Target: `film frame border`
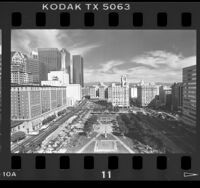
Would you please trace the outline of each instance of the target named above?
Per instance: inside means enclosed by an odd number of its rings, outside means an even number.
[[[190,155],[176,154],[165,154],[161,155],[153,154],[138,154],[134,155],[130,154],[66,154],[45,154],[41,155],[35,154],[10,154],[10,122],[6,120],[10,118],[10,113],[6,113],[10,110],[10,99],[6,96],[10,96],[10,74],[9,76],[10,68],[9,64],[4,62],[10,62],[11,29],[16,29],[134,29],[183,29],[196,30],[197,34],[197,71],[200,67],[199,62],[199,39],[200,35],[199,31],[200,25],[198,21],[200,3],[149,3],[134,3],[132,10],[125,12],[118,11],[94,12],[94,24],[85,20],[91,17],[92,13],[85,10],[81,12],[69,11],[67,15],[70,17],[68,24],[61,25],[61,11],[55,11],[41,12],[41,2],[31,4],[26,2],[19,4],[14,2],[12,6],[8,3],[0,3],[6,11],[0,11],[1,18],[0,27],[2,31],[2,81],[2,87],[4,92],[2,92],[2,125],[2,142],[2,150],[0,154],[0,160],[6,162],[0,165],[3,170],[12,172],[14,168],[17,173],[17,177],[4,178],[0,177],[0,179],[8,180],[9,179],[40,179],[79,180],[102,180],[102,171],[108,172],[110,169],[112,172],[112,177],[108,180],[164,180],[168,179],[173,180],[183,180],[183,171],[194,172],[199,172],[200,166],[198,163],[200,156],[200,139],[197,139],[197,152]],[[133,170],[132,157],[142,157],[142,167],[137,167],[141,170]],[[69,164],[68,163],[62,171],[59,167],[59,158],[66,156]],[[44,165],[44,159],[39,156],[45,157],[45,168],[37,170],[34,161],[39,158],[39,164]],[[37,17],[36,12],[45,17],[45,22],[41,23],[37,26],[36,23]],[[142,16],[142,22],[134,24],[134,13],[139,13],[140,21]],[[167,161],[168,166],[157,166],[157,161]],[[197,74],[197,93],[198,95],[200,89],[199,74]],[[197,115],[197,136],[200,132],[199,119]],[[199,114],[199,104],[200,97],[197,95],[197,114]],[[185,22],[183,18],[185,13],[187,18],[191,16],[191,20]],[[186,167],[181,168],[181,160],[186,162]],[[189,167],[190,165],[186,160],[192,159],[191,163],[191,171]],[[29,174],[26,174],[30,167],[33,171]],[[115,23],[109,23],[109,16]],[[52,174],[55,170],[59,173],[58,175]],[[31,176],[34,172],[38,174],[34,177]],[[12,19],[14,13],[16,21]],[[151,6],[151,11],[147,8]],[[56,159],[58,163],[53,163]],[[19,164],[21,160],[21,170]],[[193,180],[198,180],[194,176]],[[119,164],[116,166],[116,160]],[[107,161],[111,161],[110,165]],[[171,164],[176,164],[176,167]],[[75,19],[78,17],[82,19]],[[14,162],[12,167],[12,160]],[[159,171],[157,167],[161,169]]]

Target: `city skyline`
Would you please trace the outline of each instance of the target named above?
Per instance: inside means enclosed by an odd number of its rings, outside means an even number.
[[[120,76],[126,74],[129,82],[137,82],[141,80],[146,80],[150,82],[180,82],[182,79],[182,68],[196,64],[196,35],[195,31],[188,31],[172,30],[168,31],[154,30],[139,31],[125,30],[86,30],[88,31],[80,30],[14,30],[12,33],[12,50],[16,50],[27,53],[37,48],[49,47],[61,49],[65,48],[73,55],[79,54],[83,56],[84,60],[84,75],[85,83],[93,81],[108,82],[116,82]]]
[[[147,31],[139,33],[135,31],[125,30],[121,31],[76,31],[70,34],[71,30],[63,33],[59,30],[51,30],[44,35],[46,30],[40,31],[25,30],[20,33],[23,38],[17,37],[15,32],[15,39],[12,43],[11,64],[11,153],[22,153],[177,153],[194,152],[194,139],[196,123],[196,65],[195,43],[191,38],[195,39],[195,32],[169,31]],[[91,86],[86,87],[85,80],[95,83]],[[46,79],[41,79],[40,75],[44,75]],[[136,85],[131,83],[142,81]],[[19,47],[23,42],[24,48]]]

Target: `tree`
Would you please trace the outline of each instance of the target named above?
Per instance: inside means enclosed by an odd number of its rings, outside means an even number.
[[[84,131],[87,135],[88,137],[89,135],[89,133],[93,130],[93,126],[97,121],[97,116],[92,115],[94,116],[91,117],[85,122],[83,130],[84,130]]]
[[[11,140],[13,142],[17,142],[25,138],[26,136],[26,135],[23,131],[19,131],[17,132],[13,134],[12,133]]]
[[[31,143],[30,141],[29,147],[32,153],[35,151],[38,146],[40,146],[40,144],[37,144],[32,141]]]
[[[25,153],[26,151],[26,149],[24,145],[20,145],[19,148],[19,153]]]
[[[121,132],[123,136],[127,134],[128,133],[128,129],[123,123],[120,127],[120,132]]]

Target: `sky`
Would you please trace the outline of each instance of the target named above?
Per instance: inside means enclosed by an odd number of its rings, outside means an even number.
[[[72,55],[81,54],[84,60],[84,82],[105,82],[120,81],[121,75],[127,75],[128,81],[131,82],[137,82],[141,80],[149,82],[178,82],[182,80],[182,68],[196,64],[196,31],[192,30],[12,30],[11,45],[12,50],[19,51],[28,55],[33,50],[38,48],[49,47],[61,49],[62,48],[66,48]]]

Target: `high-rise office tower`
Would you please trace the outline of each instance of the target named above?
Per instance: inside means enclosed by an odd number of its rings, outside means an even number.
[[[175,83],[171,86],[172,90],[172,110],[174,111],[181,110],[182,106],[183,90],[183,84],[181,83]]]
[[[61,55],[60,51],[56,48],[38,48],[38,53],[39,61],[40,61],[44,63],[47,70],[47,73],[51,71],[59,71],[61,68]],[[47,76],[44,77],[47,78]]]
[[[189,67],[183,68],[183,100],[182,115],[182,119],[184,123],[188,125],[195,126],[196,124],[196,65],[194,65]]]
[[[83,67],[83,58],[79,55],[73,55],[72,61],[73,59],[73,66],[72,64],[73,70],[73,84],[80,84],[83,88],[84,86],[84,82]]]
[[[61,70],[66,70],[69,74],[70,69],[69,71],[70,65],[70,54],[67,50],[63,48],[60,52],[61,52]]]
[[[165,106],[167,101],[167,95],[170,95],[172,92],[172,88],[168,86],[160,86],[159,89],[159,98],[160,104],[161,106]]]
[[[47,68],[43,62],[39,61],[38,52],[34,51],[33,50],[27,58],[27,72],[31,73],[34,85],[35,84],[40,84],[42,80],[47,80],[47,75],[48,73]]]
[[[67,50],[63,48],[60,52],[61,52],[61,71],[64,71],[68,73],[69,77],[69,83],[71,83],[71,71],[70,69],[71,65],[70,58],[70,54]]]

